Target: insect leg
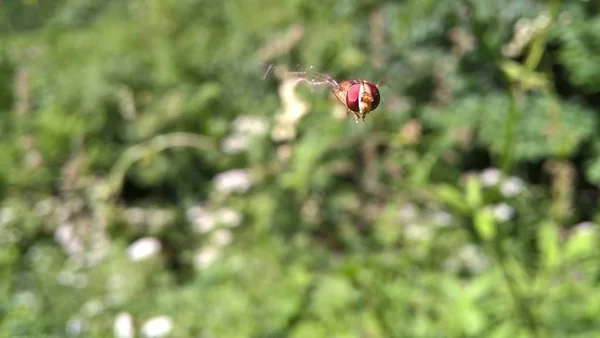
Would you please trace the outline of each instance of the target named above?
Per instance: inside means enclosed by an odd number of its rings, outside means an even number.
[[[357,123],[359,123],[360,117],[359,113],[352,111],[353,115],[354,114],[356,124]]]

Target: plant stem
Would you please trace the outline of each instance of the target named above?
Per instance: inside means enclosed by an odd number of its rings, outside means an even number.
[[[518,118],[518,113],[516,101],[517,92],[513,83],[509,83],[509,93],[508,97],[509,103],[505,124],[504,135],[504,141],[502,155],[502,169],[506,175],[511,171],[514,154],[514,149],[515,125]]]
[[[110,197],[114,197],[119,193],[126,173],[131,166],[136,162],[142,159],[146,156],[155,154],[167,149],[172,148],[189,147],[196,148],[200,150],[205,150],[214,148],[212,142],[206,137],[190,133],[180,132],[174,132],[167,134],[157,136],[147,142],[135,145],[127,149],[119,158],[111,170],[108,179],[110,190]]]
[[[506,263],[506,259],[504,251],[502,247],[500,238],[496,238],[493,244],[493,253],[500,265],[500,269],[505,280],[510,293],[513,299],[516,310],[516,312],[522,314],[523,320],[533,337],[540,337],[539,326],[535,316],[529,304],[526,300],[514,279],[509,272],[509,268]]]

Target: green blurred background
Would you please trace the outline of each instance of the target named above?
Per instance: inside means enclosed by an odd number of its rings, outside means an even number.
[[[600,156],[599,114],[600,102],[600,5],[599,1],[473,0],[414,0],[398,1],[288,0],[5,0],[0,3],[0,337],[600,337],[600,261],[598,243]],[[329,92],[296,84],[279,71],[262,80],[267,63],[291,70],[311,66],[338,79],[365,78],[381,84],[382,104],[362,123],[356,124]]]

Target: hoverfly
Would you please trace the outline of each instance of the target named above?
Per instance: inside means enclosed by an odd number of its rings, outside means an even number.
[[[285,72],[285,76],[297,79],[298,82],[304,82],[313,87],[325,87],[331,90],[335,96],[347,109],[346,116],[353,114],[357,124],[360,120],[364,121],[367,114],[374,110],[379,106],[380,100],[380,93],[377,85],[363,79],[343,80],[338,83],[330,76],[326,74],[313,71],[311,66],[308,71]],[[264,80],[268,75],[276,66],[270,64],[267,70],[263,77]]]

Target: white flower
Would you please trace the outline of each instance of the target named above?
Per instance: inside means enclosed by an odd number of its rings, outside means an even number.
[[[277,157],[279,160],[284,162],[289,160],[293,154],[293,147],[289,144],[283,144],[279,146],[278,146],[276,151],[277,155]]]
[[[82,309],[82,311],[86,317],[91,317],[95,316],[101,313],[104,309],[104,305],[101,301],[97,300],[90,300],[83,304]]]
[[[71,318],[66,324],[66,329],[70,336],[77,336],[83,331],[85,324],[84,320],[80,318]]]
[[[137,225],[141,225],[145,222],[146,218],[146,212],[141,208],[137,207],[133,207],[126,210],[125,213],[127,220],[130,224]]]
[[[478,247],[474,245],[470,244],[469,245],[465,245],[460,248],[458,254],[458,259],[471,271],[476,273],[480,272],[488,266],[488,260]]]
[[[492,209],[495,219],[500,222],[505,222],[513,218],[514,214],[514,210],[511,206],[506,203],[501,203],[496,205],[492,206]]]
[[[500,187],[500,191],[503,196],[509,198],[509,197],[513,197],[519,194],[523,189],[524,188],[524,184],[522,180],[516,177],[509,177],[508,179],[504,181]]]
[[[218,249],[213,247],[202,248],[195,256],[194,259],[194,264],[196,268],[200,270],[207,268],[219,257],[220,253]]]
[[[88,285],[88,277],[85,275],[81,273],[77,273],[79,274],[75,274],[73,282],[73,287],[81,289]]]
[[[95,231],[87,235],[88,245],[85,254],[86,265],[91,266],[99,264],[110,253],[110,249],[111,243],[109,238],[107,234],[103,231]]]
[[[502,46],[502,54],[507,57],[512,58],[520,55],[531,40],[537,33],[544,29],[550,24],[551,20],[550,16],[545,13],[541,13],[538,17],[532,19],[522,18],[517,21],[513,29],[513,36],[510,42]]]
[[[238,116],[233,122],[233,127],[236,133],[243,134],[260,136],[266,134],[268,130],[269,126],[267,120],[261,117],[246,115]]]
[[[76,237],[74,232],[75,227],[73,223],[66,222],[59,225],[54,232],[54,238],[63,248],[70,256],[83,252],[83,246],[80,239]]]
[[[62,223],[55,229],[54,234],[54,239],[60,244],[64,246],[66,244],[73,239],[74,235],[73,232],[74,232],[74,228],[72,224],[70,223]]]
[[[574,233],[591,235],[595,232],[597,228],[597,224],[592,222],[586,221],[587,222],[582,222],[577,224],[573,226],[573,229]]]
[[[410,203],[406,203],[401,206],[399,212],[399,217],[401,221],[411,221],[416,219],[418,215],[418,209],[414,204]]]
[[[452,223],[452,215],[449,213],[445,211],[438,211],[434,213],[433,217],[433,221],[437,226],[442,227],[446,227],[451,225]]]
[[[134,338],[134,329],[132,316],[128,313],[119,313],[116,317],[114,321],[113,328],[114,336],[117,338]]]
[[[175,219],[175,214],[173,211],[166,209],[161,209],[153,208],[148,211],[148,217],[147,224],[150,229],[155,230],[160,230],[169,225],[173,223]]]
[[[215,216],[219,223],[224,226],[229,227],[235,227],[241,224],[242,218],[239,212],[228,208],[221,208],[216,211]]]
[[[173,323],[171,318],[167,316],[159,316],[152,318],[147,321],[142,325],[141,332],[144,337],[150,338],[159,337],[163,337],[170,333],[172,329]]]
[[[137,261],[149,258],[157,254],[161,251],[162,247],[161,243],[155,238],[150,237],[146,237],[137,240],[130,245],[127,249],[126,253],[129,260],[133,261]]]
[[[217,191],[225,193],[234,192],[238,192],[242,193],[247,191],[251,186],[251,179],[248,170],[242,169],[232,169],[216,175],[213,179],[214,183]]]
[[[404,235],[407,240],[412,241],[428,241],[432,236],[432,229],[426,225],[415,223],[410,223],[405,226],[404,231]]]
[[[201,234],[206,233],[214,229],[215,225],[216,225],[215,218],[207,209],[201,206],[195,206],[188,209],[187,212],[187,217],[190,222],[192,222],[194,229],[197,232]]]
[[[57,274],[56,279],[58,284],[66,286],[73,284],[75,279],[75,275],[73,272],[66,270],[62,270]]]
[[[219,246],[219,247],[228,245],[232,242],[233,238],[232,232],[226,229],[219,229],[212,234],[211,238],[211,242],[217,246]]]
[[[16,305],[25,307],[30,308],[34,308],[38,307],[38,301],[36,298],[35,294],[29,291],[20,291],[15,294],[14,299]]]
[[[224,153],[228,154],[232,154],[239,153],[248,149],[250,144],[249,139],[247,135],[238,134],[234,134],[226,137],[221,142],[221,149]]]
[[[106,294],[107,303],[112,306],[118,306],[124,304],[128,299],[128,289],[127,287],[129,282],[128,278],[124,275],[120,274],[113,274],[107,279],[106,286],[107,296]]]
[[[1,209],[0,210],[0,223],[5,224],[11,223],[12,221],[16,219],[16,215],[14,211],[11,208],[5,207]]]
[[[485,256],[477,246],[470,244],[459,247],[457,254],[451,256],[443,262],[444,269],[455,273],[463,269],[465,269],[474,273],[481,273],[489,264],[487,257]]]
[[[48,199],[41,200],[37,202],[35,206],[34,211],[39,217],[46,217],[50,215],[55,210],[58,203],[56,199],[54,198],[46,198]]]
[[[495,168],[490,168],[483,170],[480,175],[480,178],[483,186],[488,187],[497,185],[500,181],[502,175],[500,170],[499,170]]]

